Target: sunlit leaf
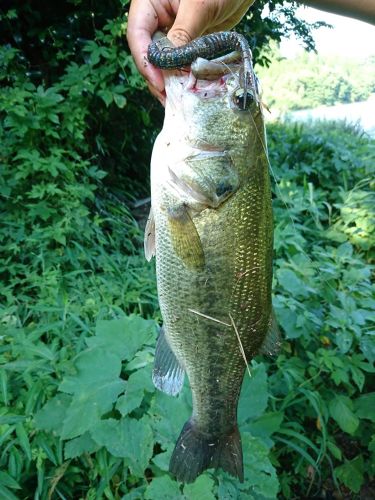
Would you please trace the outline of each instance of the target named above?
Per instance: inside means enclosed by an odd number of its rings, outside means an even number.
[[[352,402],[348,397],[339,395],[341,396],[336,396],[330,401],[329,406],[329,410],[332,417],[338,424],[343,431],[353,435],[359,424],[359,420],[357,416],[353,413],[352,408]]]

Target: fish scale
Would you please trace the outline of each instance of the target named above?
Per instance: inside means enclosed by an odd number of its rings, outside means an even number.
[[[193,410],[191,419],[185,424],[171,458],[170,469],[179,481],[191,482],[208,467],[220,467],[243,480],[242,450],[237,424],[237,406],[246,365],[237,336],[238,332],[247,361],[251,360],[260,350],[268,335],[272,317],[271,293],[272,275],[272,219],[271,196],[262,112],[257,95],[242,109],[233,97],[242,85],[237,63],[231,73],[218,79],[216,92],[207,96],[206,83],[201,81],[191,90],[187,76],[170,73],[166,74],[167,105],[163,129],[155,142],[151,164],[152,216],[150,226],[155,227],[155,235],[145,242],[146,256],[156,255],[156,271],[159,301],[163,320],[163,329],[157,348],[164,356],[155,359],[154,381],[157,387],[174,395],[182,384],[184,371],[187,375],[192,393]]]

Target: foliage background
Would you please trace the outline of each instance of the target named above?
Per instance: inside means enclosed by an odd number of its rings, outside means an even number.
[[[144,218],[135,200],[148,196],[148,165],[152,142],[161,123],[162,111],[148,95],[131,59],[125,40],[127,1],[66,1],[51,5],[33,0],[29,2],[3,2],[0,14],[2,45],[0,49],[0,208],[1,212],[0,245],[1,306],[0,313],[0,494],[1,498],[170,499],[295,498],[340,494],[349,498],[373,498],[373,459],[375,448],[373,420],[374,394],[370,392],[375,354],[371,321],[375,302],[371,282],[374,236],[373,183],[374,142],[346,126],[271,126],[268,141],[275,182],[275,308],[286,339],[277,360],[258,358],[251,363],[252,378],[245,378],[239,413],[245,456],[246,482],[242,485],[223,473],[207,472],[192,485],[180,486],[167,473],[168,460],[177,435],[189,413],[189,388],[176,400],[155,391],[149,380],[159,317],[153,267],[142,259],[142,237],[137,218]],[[261,21],[260,14],[265,1],[260,1],[240,28],[251,38],[259,62],[267,63],[264,48],[285,31],[297,31],[309,47],[312,43],[309,27],[294,17],[294,5],[269,1],[270,15]]]
[[[282,113],[289,111],[316,107],[320,105],[326,105],[331,106],[338,103],[348,103],[367,100],[375,91],[375,57],[350,59],[346,57],[321,56],[313,52],[305,52],[291,60],[282,57],[277,47],[272,47],[272,63],[266,68],[259,68],[258,75],[262,83],[263,93],[263,98],[272,111]]]

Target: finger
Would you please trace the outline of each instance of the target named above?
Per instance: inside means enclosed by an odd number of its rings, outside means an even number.
[[[208,24],[210,14],[209,11],[209,4],[204,0],[181,0],[174,24],[173,25],[167,36],[176,46],[181,46],[202,35],[202,34],[206,29]]]
[[[210,26],[209,30],[204,33],[209,33],[223,31],[231,30],[233,28],[239,23],[246,14],[247,10],[247,9],[243,12],[241,11],[237,12],[232,16],[228,18],[224,21],[219,23],[212,26]]]
[[[165,10],[161,9],[161,12],[157,13],[154,8],[151,2],[147,0],[133,0],[129,12],[127,32],[128,43],[137,67],[140,72],[151,85],[161,93],[164,89],[164,81],[161,71],[153,67],[147,60],[147,50],[150,43],[152,34],[156,31],[160,23],[173,23],[172,19]]]
[[[158,99],[162,106],[165,107],[166,98],[166,94],[164,90],[161,93],[157,88],[153,87],[150,83],[148,83],[148,87],[151,94]]]

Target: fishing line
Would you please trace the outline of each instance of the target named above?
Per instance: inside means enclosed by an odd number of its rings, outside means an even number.
[[[252,121],[256,131],[258,137],[262,145],[263,151],[265,155],[268,166],[274,180],[277,192],[286,210],[292,226],[295,236],[299,235],[296,228],[295,222],[291,214],[290,208],[284,198],[281,190],[279,184],[279,180],[276,175],[272,167],[268,157],[268,153],[266,144],[261,135],[258,129],[258,127],[251,113],[250,112],[250,117]],[[328,287],[334,292],[337,292],[330,284],[322,275],[318,269],[315,270],[321,278]],[[315,268],[314,262],[310,256],[304,251],[302,247],[299,247],[301,252],[314,267]],[[262,114],[263,116],[263,111],[260,111]]]

